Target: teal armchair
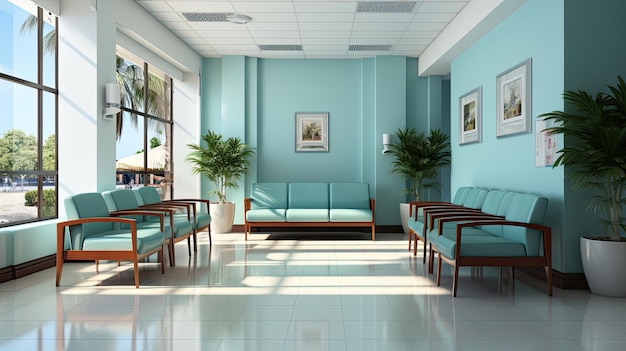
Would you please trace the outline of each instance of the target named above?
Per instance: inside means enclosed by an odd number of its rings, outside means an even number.
[[[194,251],[197,251],[197,237],[198,233],[207,228],[207,231],[211,245],[212,244],[211,231],[210,229],[211,217],[209,213],[209,207],[210,201],[203,199],[184,199],[162,200],[161,199],[157,190],[155,187],[146,186],[133,189],[138,195],[139,203],[143,202],[144,206],[156,206],[154,205],[171,206],[192,205],[191,210],[193,221],[193,229]],[[204,210],[202,205],[204,205]]]
[[[167,215],[165,217],[166,227],[164,232],[170,260],[170,266],[175,266],[175,254],[174,245],[179,241],[187,240],[189,254],[191,257],[191,248],[190,237],[193,231],[193,225],[190,218],[186,215],[182,216],[177,216],[174,209],[163,206],[141,207],[133,191],[129,189],[117,189],[115,190],[103,192],[103,196],[109,208],[114,214],[132,218],[137,221],[139,227],[148,227],[157,225],[155,216],[148,215],[138,216],[134,214],[136,210],[163,212]]]
[[[153,214],[159,218],[157,225],[148,227],[139,227],[135,219],[114,217],[110,214],[103,196],[99,193],[85,193],[72,196],[66,199],[65,204],[68,220],[57,223],[56,286],[59,286],[64,262],[74,260],[95,260],[97,266],[98,260],[114,260],[118,261],[127,260],[133,262],[135,287],[139,288],[139,274],[138,265],[139,260],[158,253],[158,261],[161,266],[161,273],[164,274],[163,253],[165,239],[164,232],[164,214]],[[135,211],[136,215],[148,214],[152,211]]]

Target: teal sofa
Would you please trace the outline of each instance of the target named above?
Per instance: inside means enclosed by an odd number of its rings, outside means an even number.
[[[360,182],[330,183],[296,182],[292,183],[256,183],[252,184],[250,196],[244,200],[244,228],[246,241],[253,227],[366,227],[371,228],[371,239],[375,241],[375,200],[370,197],[369,184]]]
[[[440,284],[442,260],[453,266],[453,296],[457,296],[458,272],[460,266],[489,266],[506,267],[539,266],[544,267],[548,286],[548,294],[552,296],[551,241],[551,228],[543,225],[548,202],[546,198],[537,195],[500,190],[489,190],[484,197],[480,209],[457,206],[442,207],[438,206],[422,206],[422,219],[415,222],[414,228],[420,230],[428,240],[429,248],[429,273],[433,272],[435,254],[438,258],[437,284]]]

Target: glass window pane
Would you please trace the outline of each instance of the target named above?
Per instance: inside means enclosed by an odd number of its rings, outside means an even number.
[[[118,174],[126,172],[139,172],[145,170],[145,166],[143,154],[144,144],[144,118],[127,112],[122,112],[122,119],[118,119],[118,131],[121,130],[121,134],[118,134],[118,138],[116,148],[116,170]]]
[[[13,171],[36,170],[37,168],[37,90],[6,81],[0,80],[0,91],[3,92],[1,100],[5,107],[5,113],[0,115],[0,171]]]
[[[55,38],[56,29],[55,25],[56,17],[48,12],[44,10],[43,46],[44,50],[43,59],[43,84],[51,88],[55,88],[56,82],[55,71],[56,49],[56,36]]]
[[[55,95],[47,92],[43,92],[43,166],[43,170],[50,171],[56,170],[56,136],[55,113],[56,108]]]
[[[54,184],[44,182],[43,189],[43,199],[42,197],[43,204],[41,207],[41,214],[42,218],[49,218],[57,216],[57,211],[56,190]]]
[[[117,75],[117,83],[121,85],[122,100],[121,103],[122,108],[125,108],[141,112],[145,112],[144,107],[144,74],[143,63],[140,61],[133,61],[134,57],[130,57],[130,55],[124,55],[120,53],[117,57],[116,63]]]
[[[148,114],[164,119],[171,120],[171,91],[170,78],[161,71],[152,66],[149,66],[149,89]]]
[[[33,82],[37,82],[37,7],[32,4],[26,4],[26,2],[20,7],[6,0],[0,0],[0,43],[0,47],[3,54],[0,55],[0,69],[2,73],[24,79]]]
[[[0,192],[0,202],[4,205],[0,207],[0,225],[15,222],[29,221],[38,218],[38,211],[36,206],[37,202],[37,192],[36,188],[37,180],[35,176],[31,174],[3,174],[1,179],[2,183],[2,188]]]

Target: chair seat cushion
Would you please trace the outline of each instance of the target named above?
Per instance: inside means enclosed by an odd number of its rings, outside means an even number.
[[[460,255],[470,257],[523,257],[527,256],[525,245],[520,242],[492,235],[487,233],[481,234],[476,232],[471,235],[462,235]],[[431,244],[435,247],[440,254],[450,259],[456,259],[455,255],[456,245],[456,235],[431,235],[430,240]]]
[[[91,236],[85,239],[83,243],[83,250],[132,250],[131,234],[129,232],[122,230],[111,230],[111,231],[99,233],[98,235]],[[141,228],[137,230],[137,252],[139,255],[147,253],[163,245],[164,241],[163,233],[152,228]]]
[[[286,212],[286,218],[288,222],[329,222],[329,209],[288,209]]]
[[[204,228],[209,226],[211,222],[211,216],[207,213],[196,213],[196,220],[194,224],[194,229]]]
[[[372,222],[372,211],[368,209],[332,209],[329,211],[330,221],[333,222]]]
[[[285,213],[286,215],[286,209],[254,209],[246,212],[246,217],[247,221],[254,222],[285,222],[286,220]]]

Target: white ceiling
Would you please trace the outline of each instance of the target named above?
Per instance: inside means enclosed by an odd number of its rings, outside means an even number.
[[[399,55],[411,57],[418,57],[467,4],[470,0],[440,0],[418,1],[411,13],[375,13],[357,12],[358,1],[352,0],[278,0],[274,1],[242,0],[137,0],[137,2],[203,57],[220,57],[226,55],[240,55],[265,58],[358,58],[385,55]],[[248,24],[237,24],[226,22],[189,22],[183,17],[183,12],[238,13],[252,18]],[[302,51],[274,51],[260,50],[258,45],[302,45]],[[350,45],[389,45],[391,50],[379,51],[349,51]]]

